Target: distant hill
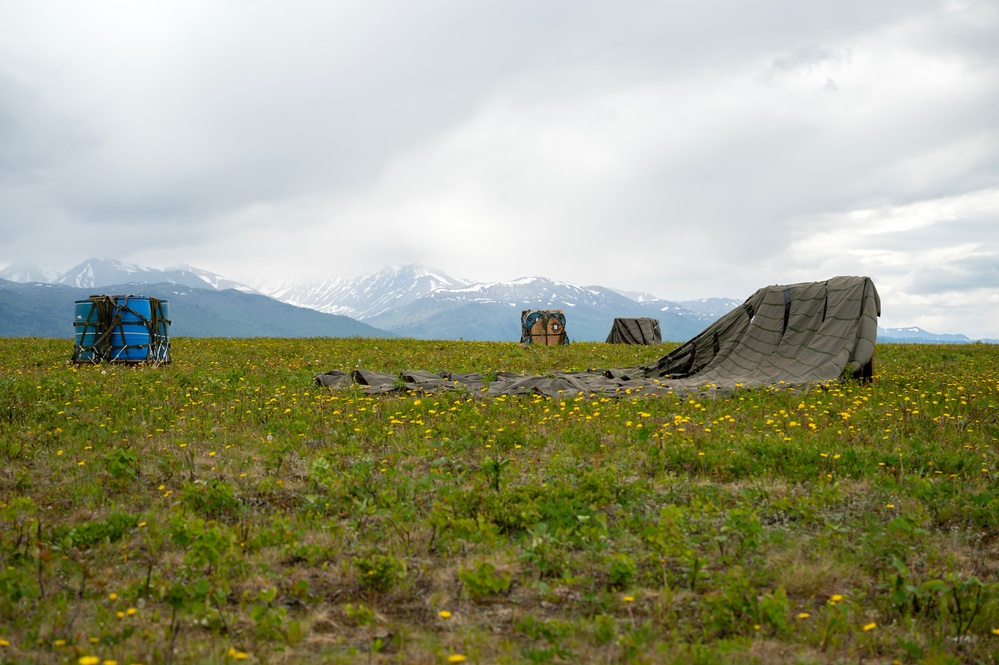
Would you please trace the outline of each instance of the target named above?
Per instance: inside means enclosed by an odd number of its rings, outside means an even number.
[[[624,291],[597,285],[579,286],[539,276],[485,283],[453,276],[439,270],[417,264],[389,267],[375,272],[351,275],[334,275],[321,279],[243,284],[211,272],[186,265],[169,269],[150,268],[107,258],[91,258],[61,273],[49,267],[15,264],[0,270],[0,278],[41,288],[58,286],[81,289],[73,295],[60,295],[66,308],[54,310],[41,289],[13,304],[14,291],[0,292],[0,335],[33,334],[44,328],[47,335],[73,334],[58,328],[71,319],[71,300],[92,294],[130,291],[152,295],[157,288],[170,302],[177,322],[173,335],[273,336],[402,336],[426,339],[520,341],[520,313],[526,309],[562,309],[566,316],[566,330],[570,341],[604,341],[617,317],[645,317],[659,320],[663,341],[683,342],[697,335],[711,323],[742,304],[743,300],[724,298],[671,301],[646,292]],[[974,341],[962,334],[938,334],[913,327],[879,329],[880,343],[966,343]],[[241,301],[237,293],[255,296],[258,300]],[[223,299],[216,298],[210,293],[229,293]],[[278,304],[292,309],[275,309]]]
[[[709,325],[712,319],[664,301],[639,303],[604,287],[581,287],[539,277],[531,277],[509,282],[482,283],[456,288],[440,288],[430,291],[408,303],[364,320],[403,336],[433,339],[461,338],[471,340],[519,340],[521,335],[520,317],[524,309],[562,309],[566,317],[566,330],[570,341],[605,341],[615,317],[647,317],[659,319],[664,341],[683,341],[695,335]]]
[[[284,302],[325,312],[345,315],[362,320],[386,314],[412,303],[436,291],[444,289],[459,289],[474,285],[472,281],[454,277],[444,272],[414,264],[357,275],[337,275],[325,279],[290,282],[261,287],[267,294]]]
[[[68,270],[51,280],[46,280],[53,283],[84,288],[102,288],[108,285],[141,283],[146,284],[157,284],[162,283],[183,285],[195,288],[208,288],[217,290],[234,289],[251,293],[260,293],[250,287],[207,271],[187,266],[171,269],[159,269],[131,264],[108,258],[91,258]]]
[[[41,266],[37,265],[14,263],[0,270],[0,279],[23,283],[33,282],[52,283],[58,279],[61,273],[58,269],[50,266]]]
[[[908,327],[904,328],[878,328],[878,342],[885,343],[920,343],[943,344],[963,344],[975,341],[963,334],[937,334],[929,332],[917,327]]]
[[[321,280],[259,287],[274,297],[294,304],[324,311],[346,314],[401,336],[431,339],[450,339],[516,341],[520,339],[520,314],[525,309],[562,309],[567,317],[566,330],[571,341],[604,341],[616,317],[647,317],[659,319],[663,340],[684,341],[700,331],[718,317],[684,307],[680,304],[645,295],[646,301],[638,300],[611,289],[599,286],[582,287],[542,277],[527,277],[511,281],[479,283],[416,264],[347,277],[339,276]],[[694,301],[701,307],[707,301]]]
[[[74,334],[73,322],[75,301],[102,294],[136,294],[169,300],[172,336],[215,337],[392,337],[391,333],[344,316],[328,314],[286,304],[268,297],[231,289],[216,291],[209,288],[196,288],[175,284],[123,284],[92,288],[81,288],[57,284],[28,283],[24,284],[0,279],[0,337],[25,336],[71,338]]]

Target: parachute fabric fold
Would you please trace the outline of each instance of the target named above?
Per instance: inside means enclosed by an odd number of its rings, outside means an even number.
[[[558,397],[582,394],[621,395],[658,395],[672,392],[729,391],[737,387],[798,386],[854,375],[871,366],[876,339],[881,300],[870,277],[842,276],[823,281],[761,287],[743,303],[716,321],[697,336],[652,363],[638,367],[553,373],[547,376],[526,376],[506,371],[488,379],[477,373],[468,374],[409,370],[398,375],[359,370],[348,373],[336,370],[315,376],[318,384],[332,388],[358,387],[367,392],[460,390],[483,396],[535,393]]]

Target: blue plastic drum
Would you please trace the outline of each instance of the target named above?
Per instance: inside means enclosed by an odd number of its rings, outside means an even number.
[[[89,299],[75,301],[74,320],[74,341],[75,345],[73,359],[77,362],[100,362],[101,358],[97,346],[97,342],[103,331],[100,322],[99,310],[95,301]]]
[[[111,332],[110,358],[111,362],[141,362],[154,359],[150,355],[151,345],[151,303],[149,297],[128,295],[115,297],[117,312],[116,320]]]
[[[165,300],[157,300],[154,306],[156,310],[155,325],[155,330],[152,342],[152,353],[153,359],[157,362],[170,362],[169,349],[169,328],[171,322],[169,316],[169,301]]]

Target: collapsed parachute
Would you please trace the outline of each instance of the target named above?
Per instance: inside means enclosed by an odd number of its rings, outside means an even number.
[[[870,277],[843,276],[817,282],[770,286],[759,289],[742,304],[713,323],[701,333],[651,364],[631,368],[599,369],[532,377],[505,371],[488,379],[477,373],[432,372],[411,370],[396,374],[356,370],[350,373],[336,370],[316,376],[317,384],[333,388],[358,386],[368,392],[462,390],[482,395],[538,393],[551,396],[587,394],[619,395],[652,394],[780,385],[800,385],[834,380],[846,375],[870,378],[881,301]]]

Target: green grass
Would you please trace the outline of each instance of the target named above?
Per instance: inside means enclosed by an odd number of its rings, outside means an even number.
[[[547,372],[636,365],[652,361],[669,349],[582,343],[548,348],[496,343],[344,339],[174,339],[171,366],[72,366],[68,341],[7,337],[0,349],[0,662],[224,663],[228,662],[371,663],[522,662],[682,663],[999,662],[999,540],[999,348],[992,346],[878,346],[873,384],[844,383],[799,390],[742,390],[725,399],[480,397],[455,393],[370,395],[317,388],[312,376],[331,369]]]

